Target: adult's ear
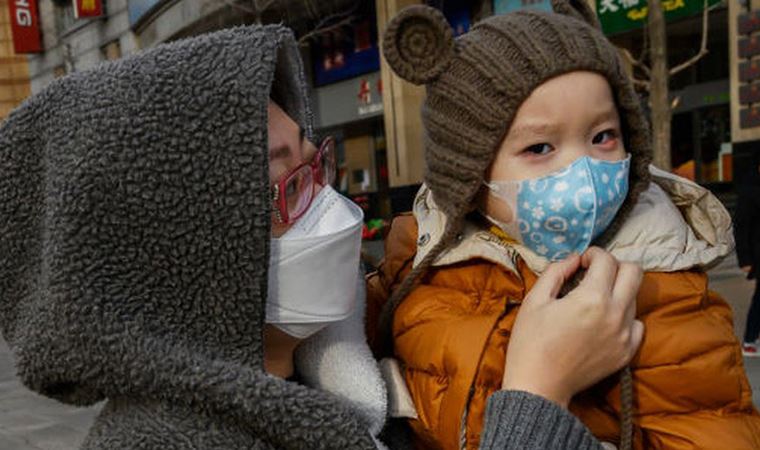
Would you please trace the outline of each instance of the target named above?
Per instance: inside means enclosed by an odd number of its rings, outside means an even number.
[[[386,28],[382,43],[382,47],[385,58],[395,73],[406,80],[418,85],[428,83],[436,79],[448,66],[455,53],[455,44],[451,28],[444,16],[439,10],[425,5],[413,5],[404,9],[391,20]]]
[[[593,27],[601,30],[601,26],[595,13],[586,0],[551,0],[552,8],[554,12],[570,16],[585,22]]]

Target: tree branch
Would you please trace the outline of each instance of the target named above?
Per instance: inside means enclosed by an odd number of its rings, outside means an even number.
[[[620,48],[620,49],[627,60],[632,66],[640,69],[648,77],[650,76],[651,72],[650,68],[641,60],[634,59],[632,55],[628,50],[624,48]]]
[[[224,4],[232,8],[251,15],[257,16],[257,11],[245,6],[236,0],[221,0]]]
[[[355,18],[355,14],[361,2],[356,2],[353,7],[346,11],[332,14],[320,19],[318,23],[314,26],[313,30],[298,38],[298,44],[303,47],[309,40],[331,31],[347,25],[350,25]],[[337,22],[333,23],[332,22],[337,20]]]
[[[632,81],[634,85],[634,87],[638,87],[648,92],[650,91],[650,82],[647,80],[643,80],[632,77]]]
[[[261,2],[257,0],[253,0],[253,2],[254,6],[257,11],[262,12],[270,8],[277,0],[266,0],[262,2]]]
[[[710,7],[707,6],[707,0],[704,0],[702,31],[702,37],[700,49],[696,55],[684,62],[674,67],[669,70],[669,75],[673,76],[698,62],[702,58],[710,52],[707,48],[708,28],[708,22],[709,12],[720,4],[716,4]]]
[[[642,62],[645,61],[649,54],[650,47],[649,40],[648,21],[643,24],[643,39],[641,51],[638,60]]]
[[[221,2],[230,7],[250,15],[254,17],[256,21],[260,21],[261,17],[261,13],[270,8],[274,4],[276,0],[268,0],[260,4],[258,1],[254,0],[251,1],[251,6],[247,6],[242,2],[238,0],[220,0]]]
[[[298,38],[298,44],[303,47],[309,40],[317,37],[323,34],[340,28],[347,25],[350,25],[354,19],[354,15],[348,15],[341,20],[329,26],[325,26],[324,23],[329,21],[324,19],[320,20],[319,24],[311,31]]]

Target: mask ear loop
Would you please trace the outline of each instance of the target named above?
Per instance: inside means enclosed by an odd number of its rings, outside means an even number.
[[[496,198],[508,208],[513,216],[511,222],[504,222],[488,214],[483,208],[479,207],[478,210],[480,214],[506,234],[511,239],[519,243],[523,241],[519,228],[517,212],[517,194],[520,188],[520,182],[514,182],[510,181],[502,182],[489,182],[484,180],[482,183],[488,190],[488,195],[492,195]]]

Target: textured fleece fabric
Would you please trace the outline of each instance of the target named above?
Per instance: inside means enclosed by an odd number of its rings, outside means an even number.
[[[353,412],[331,394],[270,376],[263,369],[262,333],[269,255],[270,212],[268,172],[267,104],[270,93],[311,137],[311,116],[297,47],[291,32],[278,26],[236,28],[161,46],[134,57],[59,79],[14,111],[0,130],[0,327],[14,353],[19,377],[28,388],[66,403],[82,406],[108,399],[83,445],[84,449],[376,449],[365,416]]]
[[[489,399],[485,419],[488,425],[481,436],[480,449],[523,450],[563,450],[567,449],[584,450],[601,450],[602,446],[583,424],[569,414],[567,410],[554,403],[536,395],[520,391],[502,391],[492,394]]]

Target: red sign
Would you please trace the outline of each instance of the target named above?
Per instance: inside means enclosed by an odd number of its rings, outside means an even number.
[[[103,0],[73,0],[74,4],[74,11],[76,19],[82,18],[95,17],[99,17],[104,14],[103,7]]]
[[[43,51],[41,40],[39,20],[37,10],[37,5],[36,0],[9,0],[9,4],[13,38],[14,44],[14,49],[16,53],[34,53]]]

